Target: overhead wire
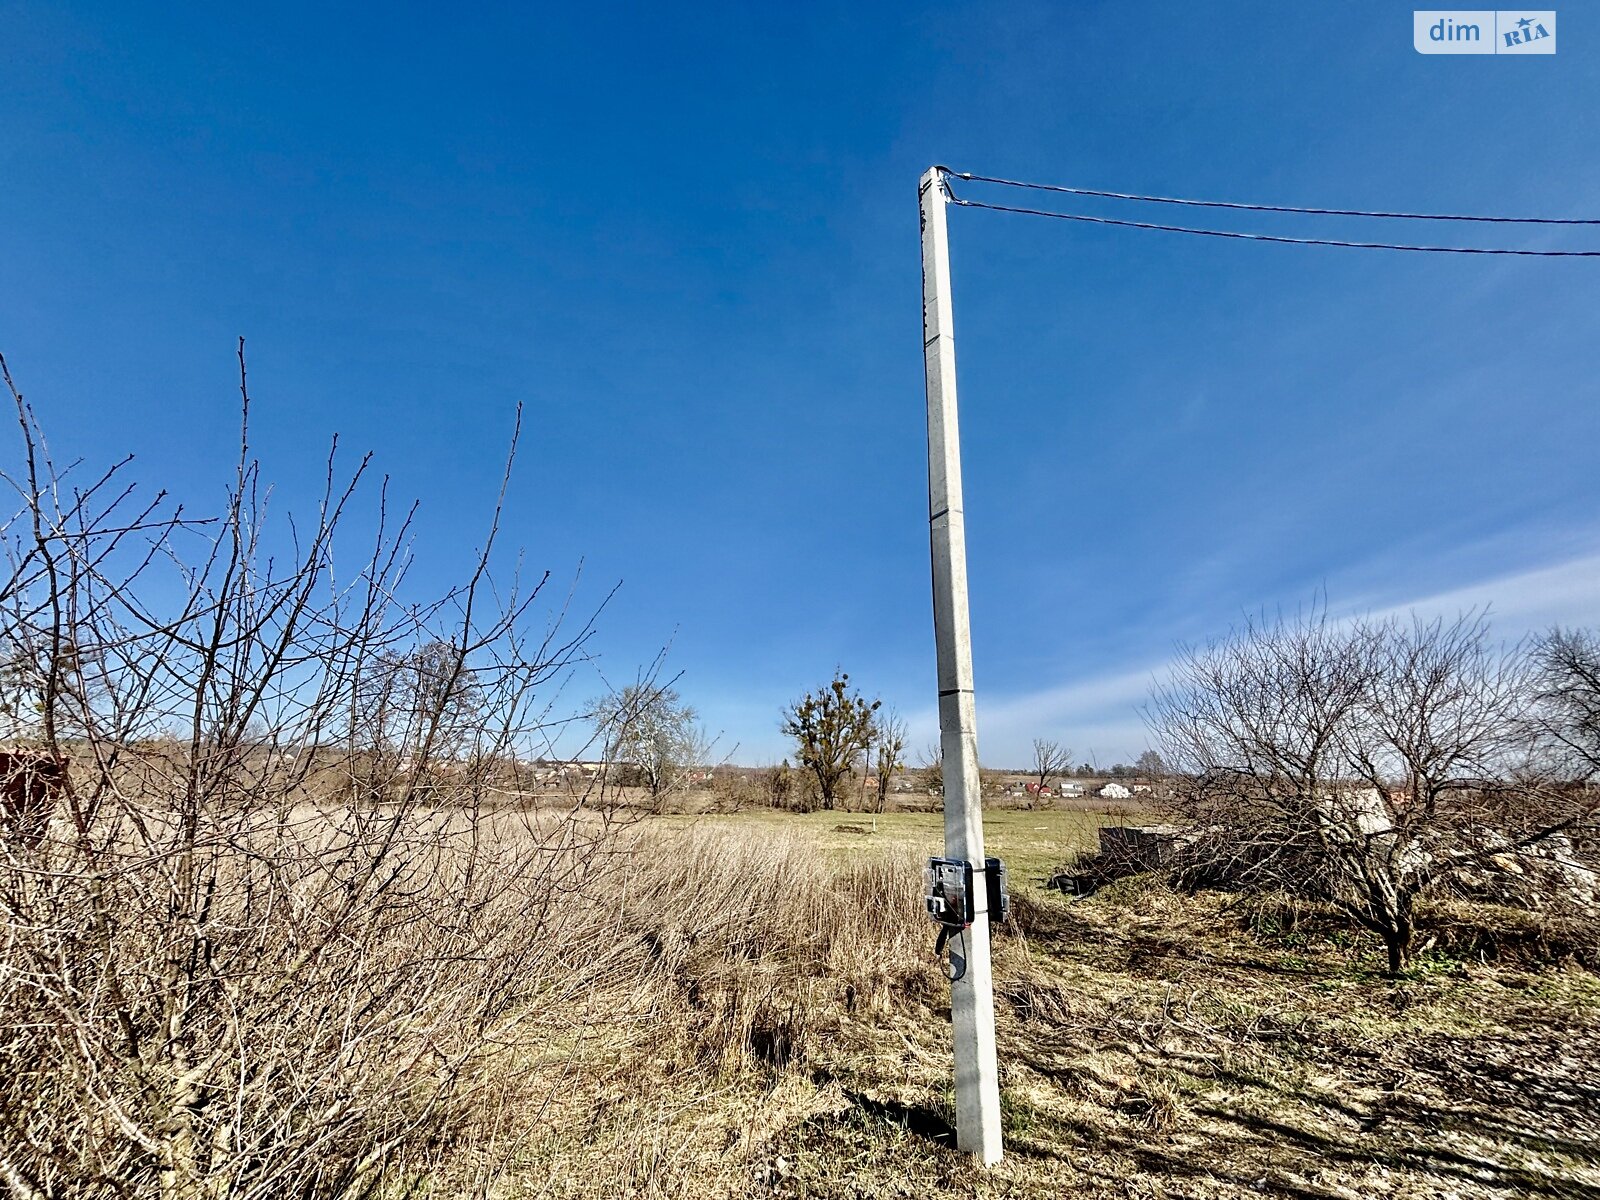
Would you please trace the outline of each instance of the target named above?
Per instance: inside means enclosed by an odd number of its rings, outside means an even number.
[[[1293,206],[1206,200],[1118,192],[1105,190],[1018,181],[963,172],[946,171],[949,176],[961,180],[1023,189],[1111,199],[1195,207],[1313,215],[1327,215],[1369,218],[1511,224],[1600,226],[1600,218],[1520,217],[1490,215],[1434,214]]]
[[[1029,184],[963,173],[945,171],[945,189],[951,203],[959,206],[1087,223],[1257,242],[1440,254],[1466,254],[1529,257],[1600,257],[1600,250],[1538,249],[1412,244],[1294,236],[1198,227],[1000,204],[957,196],[949,186],[949,178],[1042,190],[1126,200],[1192,204],[1198,206],[1321,215],[1332,215],[1450,221],[1490,221],[1521,224],[1600,224],[1600,220],[1553,218],[1511,218],[1468,216],[1446,216],[1237,204],[1229,202],[1197,201],[1070,188],[1057,185]]]

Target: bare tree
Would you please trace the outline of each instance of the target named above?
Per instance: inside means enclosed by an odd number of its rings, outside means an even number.
[[[1570,780],[1588,781],[1600,776],[1600,636],[1589,630],[1554,629],[1538,642],[1534,651],[1539,673],[1540,725],[1557,748],[1561,759],[1557,769]]]
[[[786,808],[790,806],[794,783],[794,772],[786,758],[780,764],[767,768],[763,773],[763,779],[769,802],[775,808]]]
[[[672,687],[643,680],[614,691],[591,705],[591,717],[603,742],[606,763],[630,768],[635,782],[647,791],[651,812],[660,813],[668,797],[685,785],[690,769],[702,765],[709,752],[708,742],[698,723],[698,715]]]
[[[837,671],[830,683],[813,693],[809,692],[784,711],[781,730],[795,739],[799,765],[813,774],[822,807],[829,810],[835,808],[842,794],[841,785],[850,775],[858,759],[872,744],[877,735],[876,713],[881,705],[881,700],[867,701],[849,687],[849,675]]]
[[[941,742],[936,739],[923,750],[918,760],[918,779],[926,791],[943,795],[943,756]]]
[[[875,811],[881,814],[886,810],[888,793],[893,776],[904,767],[903,758],[907,743],[907,730],[905,722],[896,714],[891,712],[877,720],[877,735],[874,750],[874,766],[876,783],[875,798]]]
[[[0,531],[10,571],[0,587],[0,661],[26,665],[26,742],[61,768],[61,809],[40,838],[0,843],[0,1013],[0,1180],[14,1197],[327,1198],[400,1194],[431,1173],[434,1154],[465,1134],[468,1106],[501,1085],[486,1064],[522,1039],[555,963],[582,960],[559,916],[603,874],[614,825],[583,804],[536,822],[521,808],[520,766],[544,741],[551,714],[541,693],[582,660],[590,625],[527,619],[545,581],[490,580],[499,504],[468,580],[438,598],[403,602],[410,516],[395,519],[379,492],[372,543],[352,560],[334,552],[368,463],[343,471],[333,455],[310,522],[291,527],[266,521],[258,466],[248,454],[249,406],[240,344],[241,454],[219,516],[197,519],[131,487],[123,463],[88,479],[54,467],[35,419],[0,362],[21,431],[21,466],[3,472],[21,513]],[[496,1167],[488,1155],[475,1191],[485,1194]]]
[[[1322,610],[1296,620],[1249,623],[1225,640],[1185,653],[1169,682],[1157,692],[1147,713],[1168,764],[1180,773],[1175,804],[1203,836],[1196,852],[1198,867],[1248,888],[1285,888],[1317,896],[1343,909],[1384,941],[1391,973],[1405,968],[1412,948],[1414,900],[1427,885],[1494,852],[1512,852],[1554,832],[1554,826],[1525,824],[1517,780],[1531,759],[1525,720],[1531,696],[1525,659],[1490,644],[1486,622],[1471,614],[1453,622],[1333,621]]]
[[[1155,779],[1163,778],[1169,771],[1164,760],[1158,752],[1152,749],[1146,749],[1136,760],[1135,767],[1140,774],[1148,778]]]
[[[431,737],[433,754],[444,759],[455,756],[470,742],[483,714],[484,695],[460,648],[445,639],[431,638],[416,646],[378,651],[357,680],[357,702],[352,733],[378,754],[396,754],[406,763],[420,750],[423,737]]]
[[[1072,751],[1057,742],[1034,738],[1032,770],[1037,786],[1040,791],[1047,787],[1051,778],[1066,773],[1070,768]]]

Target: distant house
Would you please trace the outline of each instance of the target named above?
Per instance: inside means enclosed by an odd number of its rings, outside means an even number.
[[[1115,782],[1109,782],[1101,787],[1097,793],[1100,797],[1110,799],[1129,799],[1132,795],[1131,790],[1123,784]]]
[[[1084,789],[1081,784],[1074,782],[1063,782],[1058,785],[1058,794],[1064,797],[1069,796],[1080,796],[1084,794]]]
[[[547,772],[555,778],[562,779],[595,779],[606,771],[606,763],[595,761],[572,760],[556,764]]]

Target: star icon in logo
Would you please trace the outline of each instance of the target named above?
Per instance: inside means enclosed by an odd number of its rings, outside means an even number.
[[[1517,23],[1526,33],[1528,27],[1533,23],[1531,19],[1523,16]]]

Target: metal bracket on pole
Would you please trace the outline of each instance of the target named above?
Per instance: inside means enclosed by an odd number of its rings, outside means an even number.
[[[942,166],[926,171],[919,184],[923,289],[923,327],[928,431],[930,540],[944,790],[945,856],[973,864],[976,913],[965,933],[966,969],[951,985],[955,1073],[957,1146],[989,1165],[1000,1161],[1003,1152],[994,1030],[993,994],[972,671],[947,224],[949,193]]]

